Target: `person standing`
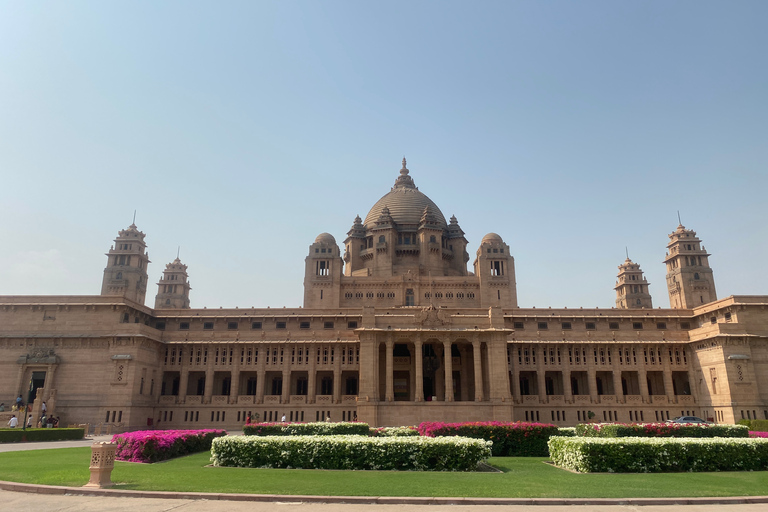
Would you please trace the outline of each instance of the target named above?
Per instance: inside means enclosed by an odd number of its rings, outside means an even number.
[[[41,410],[44,415],[47,411],[47,406],[44,400],[42,403]]]
[[[18,425],[18,417],[17,419],[16,415],[12,415],[11,419],[8,422],[9,427],[12,428],[16,428]]]
[[[27,428],[32,428],[32,426],[33,418],[31,414],[28,417],[27,424]]]

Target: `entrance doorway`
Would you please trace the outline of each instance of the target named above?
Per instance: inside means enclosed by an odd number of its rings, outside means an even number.
[[[29,392],[27,400],[27,403],[32,403],[37,395],[37,389],[44,388],[46,372],[44,371],[33,371],[30,381]]]

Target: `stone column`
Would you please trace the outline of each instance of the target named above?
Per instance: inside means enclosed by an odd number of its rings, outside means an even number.
[[[475,401],[483,401],[484,397],[483,390],[482,362],[481,357],[481,343],[479,339],[472,339],[473,355],[473,363],[475,395]]]
[[[263,399],[265,387],[265,364],[268,357],[268,348],[264,345],[258,344],[254,346],[254,350],[258,350],[257,373],[257,381],[255,403],[259,404],[263,403]]]
[[[546,391],[546,381],[545,376],[546,368],[544,364],[548,356],[547,351],[547,346],[542,346],[540,345],[536,348],[539,353],[536,363],[537,373],[537,382],[539,402],[542,403],[548,403],[548,399]]]
[[[234,351],[233,356],[233,367],[230,378],[231,378],[229,403],[237,403],[238,396],[240,395],[240,351],[245,349],[232,347],[230,348]]]
[[[208,355],[207,360],[205,381],[204,394],[204,403],[210,404],[213,393],[214,377],[215,370],[213,365],[214,355],[213,349],[208,348]]]
[[[518,350],[522,347],[513,345],[512,350],[512,355],[511,359],[512,363],[512,377],[511,375],[513,396],[514,403],[519,404],[522,400],[521,396],[520,383],[520,371],[518,359]]]
[[[624,398],[622,382],[621,375],[621,370],[614,367],[612,370],[613,381],[613,385],[617,403],[624,403]]]
[[[333,370],[333,403],[341,403],[341,359],[340,350],[338,346],[333,346],[332,344],[331,349],[334,355]]]
[[[669,347],[665,347],[657,351],[660,353],[659,357],[662,358],[663,364],[663,378],[666,396],[667,396],[669,405],[677,403],[673,383],[671,366],[669,360]]]
[[[587,364],[588,384],[591,403],[598,403],[599,399],[598,394],[596,378],[596,369],[594,359],[594,355],[595,347],[588,345],[587,347],[589,351],[587,355]]]
[[[188,367],[182,367],[180,372],[179,393],[178,399],[179,403],[183,403],[187,394],[188,389],[189,371]]]
[[[414,341],[415,361],[415,402],[422,402],[424,398],[423,385],[423,363],[422,342],[420,338],[418,338]]]
[[[50,399],[51,393],[55,388],[55,374],[57,367],[56,363],[48,365],[46,377],[44,387],[44,394],[41,401],[47,401]]]
[[[571,382],[571,373],[570,368],[564,368],[562,372],[563,376],[564,399],[566,403],[573,403],[573,398]]]
[[[315,345],[309,345],[309,354],[308,385],[308,389],[307,402],[311,404],[316,402],[316,349]]]
[[[646,403],[650,403],[650,397],[648,388],[647,377],[647,370],[643,367],[638,369],[638,378],[640,390],[640,394],[642,395],[642,400]]]
[[[284,354],[284,359],[282,371],[282,385],[281,404],[290,404],[291,384],[291,372],[290,365],[287,359]]]
[[[385,399],[388,403],[394,401],[393,373],[394,363],[394,358],[393,354],[394,340],[390,335],[386,341],[386,388]]]
[[[451,341],[450,339],[446,341],[443,341],[444,353],[445,377],[445,402],[452,402],[454,398],[453,396],[454,392],[453,390],[452,371],[453,373],[452,366]]]

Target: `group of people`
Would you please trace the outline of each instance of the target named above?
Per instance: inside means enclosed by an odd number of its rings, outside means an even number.
[[[41,409],[41,415],[36,426],[38,428],[58,428],[60,419],[52,415],[47,415],[47,406],[45,402],[42,402]],[[19,426],[19,418],[14,414],[7,423],[10,428],[15,428]],[[13,411],[22,410],[24,406],[21,394],[19,396],[13,406]],[[26,428],[33,428],[33,417],[31,414],[27,416]],[[0,412],[5,410],[5,406],[3,402],[0,406]]]

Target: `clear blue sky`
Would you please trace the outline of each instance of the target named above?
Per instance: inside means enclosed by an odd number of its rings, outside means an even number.
[[[768,248],[768,52],[768,1],[542,2],[508,0],[501,2],[333,2],[329,1],[275,2],[0,2],[0,294],[99,294],[106,253],[118,231],[131,223],[134,209],[149,246],[151,284],[181,246],[181,258],[189,267],[193,307],[301,306],[304,259],[316,235],[327,230],[341,243],[356,214],[362,216],[393,185],[404,154],[416,184],[449,216],[455,214],[469,241],[471,259],[484,233],[497,232],[508,243],[516,260],[519,302],[522,307],[612,307],[617,266],[623,262],[625,247],[647,274],[655,306],[668,307],[663,258],[680,209],[683,224],[697,231],[711,253],[718,295],[768,294],[763,265]],[[153,305],[157,286],[151,285],[146,302]]]

